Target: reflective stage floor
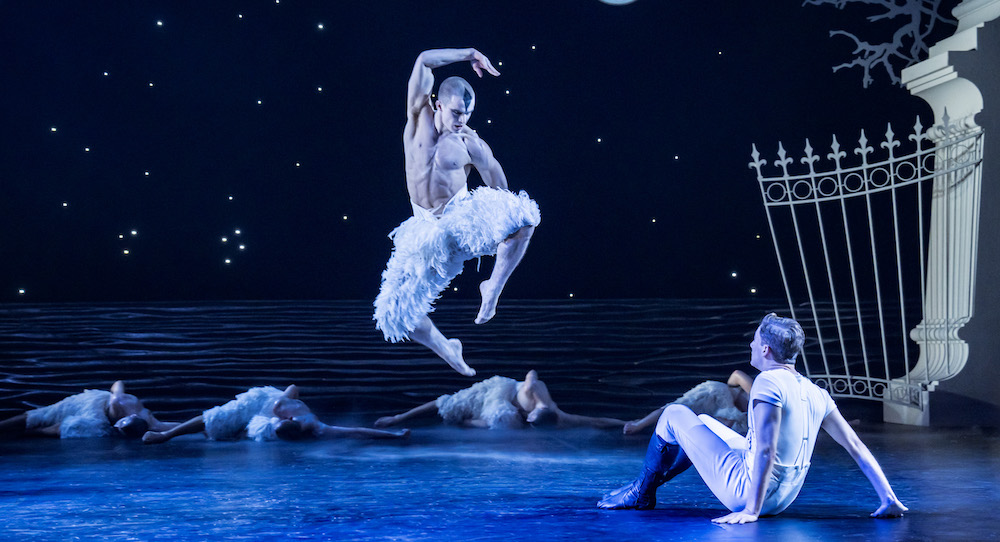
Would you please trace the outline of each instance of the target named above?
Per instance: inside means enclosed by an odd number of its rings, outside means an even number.
[[[911,510],[903,519],[875,520],[866,516],[878,506],[876,494],[847,454],[826,436],[820,441],[809,477],[797,501],[784,513],[752,525],[721,527],[709,520],[725,513],[692,469],[660,489],[657,509],[650,511],[600,511],[594,505],[603,493],[629,480],[638,470],[647,439],[590,430],[496,432],[437,427],[420,427],[406,442],[212,442],[193,434],[159,446],[112,440],[34,440],[0,443],[4,467],[0,472],[0,538],[20,540],[515,540],[527,538],[538,540],[997,540],[999,530],[992,513],[1000,507],[1000,435],[973,429],[936,429],[862,425],[859,432],[883,466],[899,497]]]
[[[880,424],[880,405],[840,400],[845,416],[863,420],[858,428],[911,513],[896,521],[867,518],[879,505],[875,493],[848,455],[827,437],[821,439],[806,484],[796,502],[785,513],[750,526],[715,526],[709,520],[725,513],[693,470],[660,489],[658,509],[646,512],[605,512],[594,507],[602,494],[630,480],[639,469],[649,436],[625,437],[616,432],[531,430],[498,432],[420,425],[406,442],[212,442],[193,434],[156,447],[118,440],[32,440],[0,443],[0,540],[525,540],[780,540],[996,540],[1000,531],[993,511],[1000,509],[1000,435],[991,430],[900,427]],[[468,358],[481,374],[475,379],[463,378],[419,346],[386,344],[372,326],[370,302],[240,302],[184,304],[41,304],[0,306],[0,417],[122,379],[163,420],[182,421],[253,386],[299,384],[305,401],[328,423],[370,426],[377,417],[405,410],[495,374],[518,378],[536,368],[563,410],[581,414],[637,419],[705,379],[725,379],[734,368],[747,369],[747,345],[762,314],[783,308],[779,301],[660,300],[574,301],[505,301],[504,311],[486,326],[472,325],[477,303],[442,301],[434,317],[444,332],[463,338]]]

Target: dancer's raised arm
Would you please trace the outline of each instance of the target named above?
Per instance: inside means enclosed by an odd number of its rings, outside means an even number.
[[[740,387],[743,391],[749,394],[752,387],[753,380],[744,372],[740,370],[734,370],[731,374],[727,382],[727,385]]]
[[[484,71],[498,77],[500,74],[485,55],[473,48],[464,49],[438,49],[423,51],[416,59],[408,84],[407,108],[408,116],[413,116],[419,113],[422,108],[430,104],[430,97],[433,87],[434,81],[432,69],[461,61],[470,61],[473,69],[481,78]]]

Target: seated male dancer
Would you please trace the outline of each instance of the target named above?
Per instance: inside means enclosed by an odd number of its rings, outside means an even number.
[[[901,516],[907,509],[897,498],[877,461],[842,415],[830,395],[795,370],[795,359],[804,342],[804,332],[795,320],[779,317],[772,313],[764,317],[751,342],[751,365],[761,371],[754,381],[750,393],[749,431],[745,439],[707,415],[698,416],[684,405],[666,405],[649,444],[643,468],[637,479],[605,496],[597,505],[606,509],[652,509],[656,503],[656,489],[693,464],[710,489],[731,513],[713,520],[718,523],[745,523],[757,521],[761,515],[776,515],[788,507],[798,495],[808,470],[820,426],[846,449],[872,484],[880,499],[880,506],[870,515],[881,518]]]

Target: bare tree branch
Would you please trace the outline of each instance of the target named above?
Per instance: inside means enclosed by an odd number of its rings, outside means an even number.
[[[941,0],[804,0],[803,5],[827,5],[842,9],[851,3],[878,7],[883,11],[865,18],[870,22],[889,21],[900,19],[899,25],[891,40],[880,43],[873,43],[863,40],[854,34],[844,30],[831,31],[830,36],[843,35],[855,41],[854,60],[833,67],[833,72],[860,66],[863,70],[862,84],[866,88],[875,81],[871,71],[880,68],[884,70],[893,84],[902,84],[899,75],[902,69],[919,61],[929,49],[926,39],[931,35],[937,23],[955,25],[956,21],[943,16],[939,13]]]

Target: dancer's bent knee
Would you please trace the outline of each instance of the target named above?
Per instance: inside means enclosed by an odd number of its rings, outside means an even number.
[[[693,427],[702,423],[694,412],[688,407],[684,405],[674,404],[669,404],[664,409],[657,422],[655,433],[662,438],[669,444],[680,444],[677,436],[679,431],[688,431]]]

